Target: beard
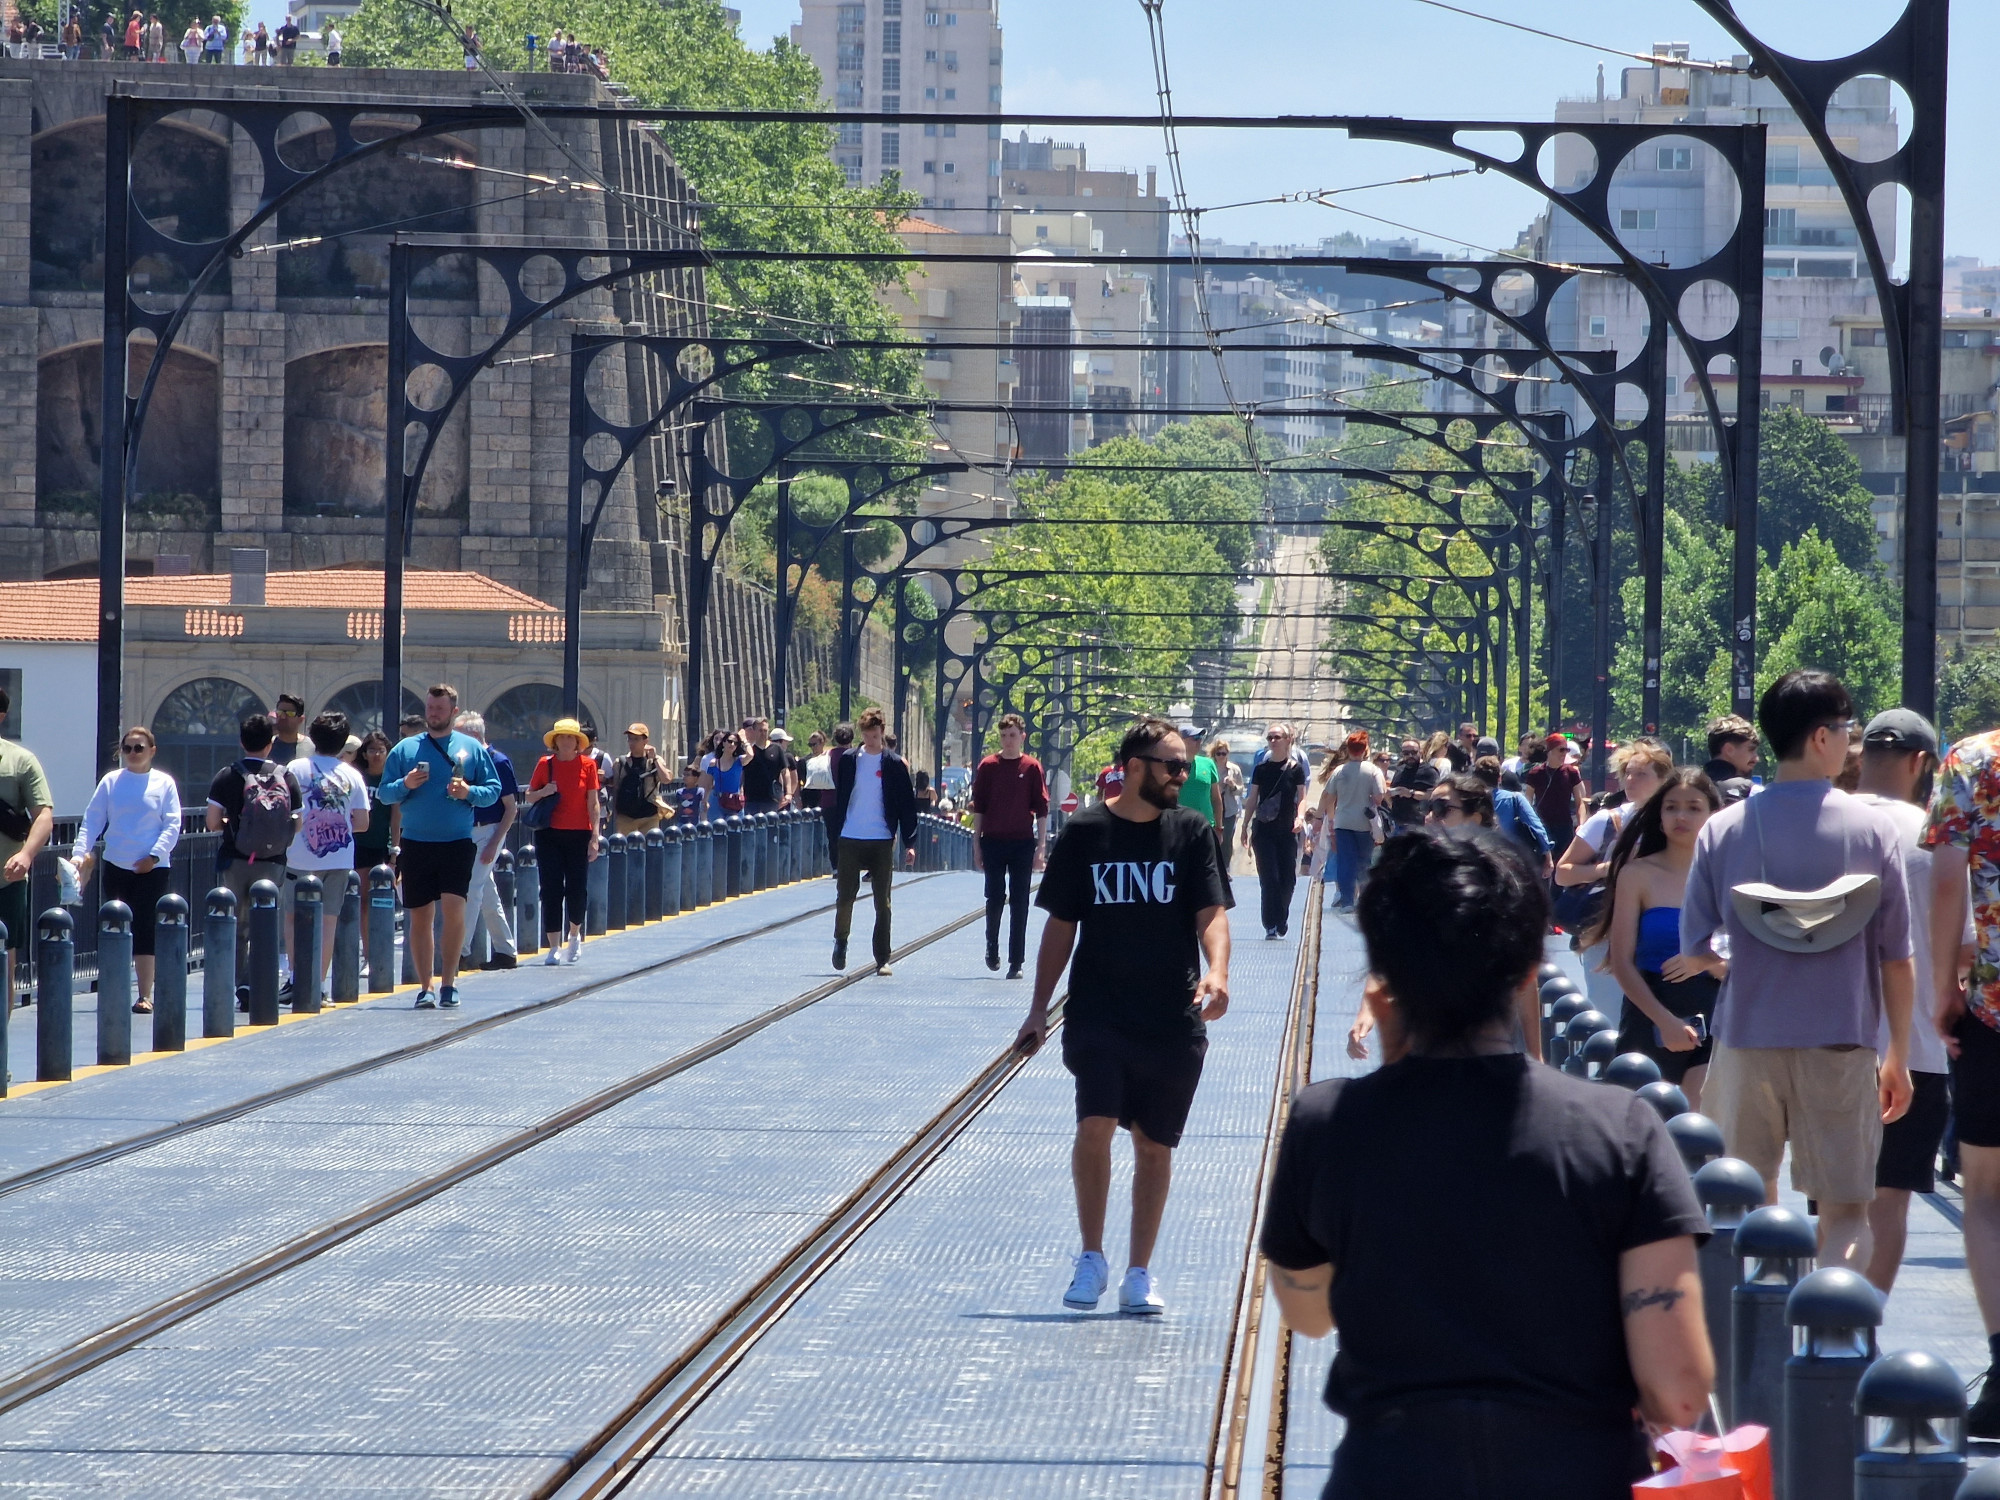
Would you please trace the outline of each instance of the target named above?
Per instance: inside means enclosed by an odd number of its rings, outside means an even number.
[[[1137,788],[1142,799],[1163,810],[1178,806],[1178,789],[1169,782],[1164,783],[1157,781],[1149,771]]]

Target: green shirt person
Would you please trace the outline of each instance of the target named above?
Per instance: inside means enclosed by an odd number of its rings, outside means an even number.
[[[1199,736],[1183,729],[1181,737],[1190,765],[1188,776],[1179,789],[1179,805],[1200,812],[1214,829],[1220,827],[1222,820],[1222,800],[1218,769],[1213,760],[1204,752]]]

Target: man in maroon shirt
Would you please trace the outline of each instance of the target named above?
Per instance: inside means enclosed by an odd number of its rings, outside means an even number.
[[[999,725],[1000,752],[986,756],[977,766],[971,784],[974,868],[985,873],[986,911],[986,967],[999,970],[999,929],[1002,911],[1011,901],[1008,979],[1022,978],[1029,913],[1030,874],[1043,869],[1049,804],[1044,771],[1038,760],[1024,754],[1025,723],[1019,714],[1003,715]]]

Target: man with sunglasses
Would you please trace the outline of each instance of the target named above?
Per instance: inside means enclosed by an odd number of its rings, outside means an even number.
[[[1149,1268],[1168,1193],[1173,1161],[1202,1071],[1208,1023],[1227,1012],[1230,942],[1216,842],[1203,816],[1177,804],[1190,762],[1173,724],[1148,716],[1127,730],[1116,757],[1125,774],[1119,795],[1073,815],[1050,853],[1037,903],[1046,913],[1032,1002],[1015,1044],[1031,1054],[1048,1036],[1048,1007],[1074,951],[1062,1045],[1064,1065],[1076,1080],[1076,1129],[1071,1164],[1082,1243],[1064,1305],[1081,1311],[1095,1307],[1109,1285],[1104,1239],[1113,1140],[1119,1126],[1130,1130],[1135,1154],[1129,1264],[1118,1293],[1121,1313],[1157,1316],[1165,1307]]]
[[[1267,941],[1287,936],[1289,911],[1298,875],[1298,841],[1302,826],[1302,796],[1308,781],[1308,766],[1295,752],[1292,726],[1276,722],[1266,731],[1268,754],[1253,770],[1245,795],[1242,844],[1253,851],[1261,887],[1261,915]]]

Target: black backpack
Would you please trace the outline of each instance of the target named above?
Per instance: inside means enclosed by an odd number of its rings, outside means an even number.
[[[646,794],[644,786],[645,779],[652,769],[649,763],[628,758],[620,775],[614,796],[614,809],[620,815],[630,819],[646,819],[657,814],[660,810]]]

